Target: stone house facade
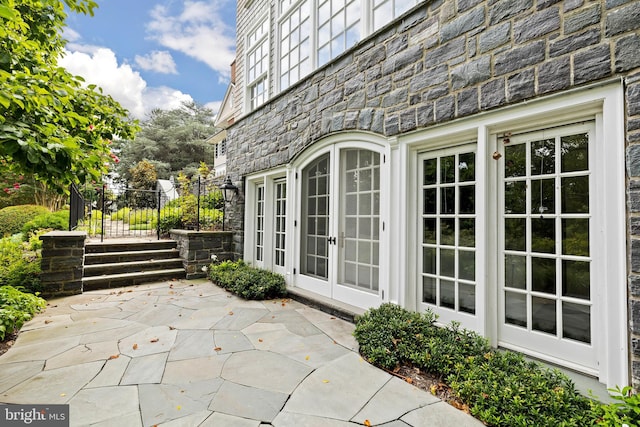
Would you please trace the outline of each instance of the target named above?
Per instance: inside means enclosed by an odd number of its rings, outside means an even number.
[[[390,301],[416,311],[434,310],[443,324],[453,320],[488,337],[493,345],[512,349],[595,377],[609,386],[640,383],[640,0],[430,0],[410,3],[390,0],[239,0],[237,7],[237,45],[234,124],[227,129],[227,173],[242,191],[228,211],[235,234],[236,253],[250,263],[285,274],[288,285],[366,309]]]

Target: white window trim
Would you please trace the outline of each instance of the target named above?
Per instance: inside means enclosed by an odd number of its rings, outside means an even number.
[[[272,28],[271,23],[271,14],[269,10],[268,12],[258,16],[254,21],[254,23],[245,34],[244,41],[246,47],[244,57],[245,70],[244,74],[246,84],[243,93],[244,99],[245,111],[249,112],[253,111],[266,103],[271,97],[270,71],[272,58],[271,41]],[[249,58],[256,48],[266,40],[268,54],[267,57],[266,71],[261,74],[253,80],[249,80]],[[254,108],[252,105],[251,93],[251,89],[254,84],[263,78],[265,78],[266,88],[265,101]],[[249,44],[249,36],[258,28],[263,25],[266,20],[267,26],[267,32],[253,44]]]
[[[288,284],[292,275],[290,270],[291,258],[292,233],[287,231],[285,246],[285,267],[275,266],[274,250],[275,244],[273,240],[275,227],[273,219],[275,214],[275,181],[281,182],[284,177],[287,188],[287,194],[289,195],[291,181],[286,168],[279,168],[274,170],[253,175],[247,178],[245,213],[245,235],[243,258],[246,262],[281,273],[285,276],[285,280]],[[257,187],[264,184],[264,210],[265,216],[263,240],[263,259],[260,263],[255,260],[256,237],[256,223],[257,213],[256,209]],[[294,230],[289,198],[287,198],[287,213],[286,230]]]
[[[495,149],[492,143],[492,135],[507,131],[515,132],[596,119],[596,143],[595,155],[600,163],[596,172],[596,195],[602,201],[596,205],[603,222],[596,225],[598,234],[596,242],[603,247],[606,259],[599,264],[598,283],[608,285],[607,289],[597,288],[595,297],[603,301],[601,317],[595,321],[599,327],[593,331],[600,365],[599,380],[611,387],[620,384],[629,384],[627,311],[626,220],[624,118],[624,100],[622,84],[616,80],[533,101],[523,105],[513,106],[397,137],[399,146],[392,175],[392,193],[396,193],[399,207],[399,221],[393,223],[392,235],[405,236],[399,251],[392,251],[391,265],[401,265],[396,281],[407,284],[405,289],[398,289],[397,297],[400,304],[412,309],[417,309],[417,289],[415,249],[416,222],[417,158],[419,152],[446,146],[467,140],[470,136],[477,139],[477,166],[478,198],[476,202],[478,230],[476,236],[478,243],[478,318],[481,323],[476,330],[488,338],[493,346],[497,345],[497,316],[496,298],[497,262],[490,262],[491,254],[497,254],[497,215],[488,215],[489,210],[496,212],[497,196],[489,187],[497,182],[496,169],[491,156]]]

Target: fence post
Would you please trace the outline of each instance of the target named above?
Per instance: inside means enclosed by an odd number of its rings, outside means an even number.
[[[159,187],[157,190],[158,194],[157,201],[157,237],[159,241],[160,239],[160,225],[161,205],[161,191]]]
[[[102,199],[101,214],[102,212],[101,219],[101,244],[104,240],[105,226],[105,192],[106,184],[102,184]]]
[[[200,231],[200,206],[201,186],[201,177],[202,176],[198,175],[198,183],[197,202],[197,231]]]

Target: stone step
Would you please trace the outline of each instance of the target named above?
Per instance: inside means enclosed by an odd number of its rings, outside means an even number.
[[[142,272],[183,268],[183,264],[181,258],[173,258],[169,259],[148,259],[126,262],[115,262],[89,265],[85,265],[83,273],[84,277],[91,277],[95,276]]]
[[[170,249],[148,250],[133,251],[115,252],[89,253],[85,253],[84,262],[85,268],[89,265],[141,261],[166,259],[179,258],[179,251],[175,248]]]
[[[187,277],[184,268],[171,269],[139,272],[88,277],[84,277],[82,281],[83,285],[83,291],[114,288],[135,285],[143,283],[167,280],[181,279]]]
[[[85,254],[117,252],[145,251],[158,250],[175,249],[177,246],[177,242],[173,240],[141,241],[132,240],[133,241],[123,242],[87,243],[85,246]]]

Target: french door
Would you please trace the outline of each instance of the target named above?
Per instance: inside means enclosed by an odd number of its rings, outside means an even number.
[[[498,254],[498,323],[499,345],[524,351],[551,361],[561,360],[588,372],[598,372],[594,341],[594,328],[598,305],[595,297],[592,262],[594,249],[592,228],[593,220],[593,147],[594,130],[593,123],[561,127],[505,138],[498,138],[497,143],[502,156],[498,162],[499,193]]]
[[[418,181],[420,190],[418,194],[420,214],[418,228],[418,292],[417,299],[420,310],[431,310],[438,314],[440,321],[445,324],[456,320],[469,329],[476,329],[479,325],[476,318],[477,304],[476,261],[476,158],[475,143],[425,153],[419,156]]]
[[[300,272],[297,282],[298,286],[340,301],[365,308],[377,306],[381,303],[382,291],[380,284],[380,237],[382,224],[380,220],[381,174],[381,153],[367,149],[333,146],[332,148],[309,163],[302,169],[300,188],[301,199],[300,222]]]

